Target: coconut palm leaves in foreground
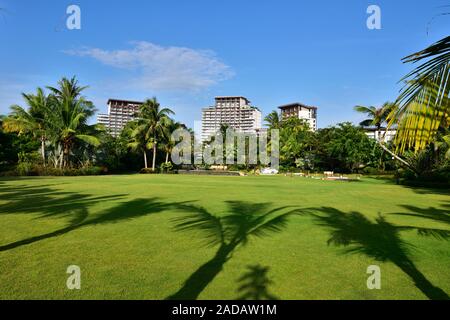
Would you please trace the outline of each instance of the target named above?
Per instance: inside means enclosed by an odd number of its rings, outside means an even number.
[[[398,130],[396,142],[400,151],[407,149],[422,150],[434,140],[439,129],[447,130],[450,124],[450,105],[448,96],[450,89],[450,37],[446,37],[422,51],[416,53],[404,58],[403,61],[415,63],[420,61],[427,60],[408,74],[402,80],[407,81],[397,101],[398,107],[393,110],[389,116],[391,126],[396,120],[398,123]]]

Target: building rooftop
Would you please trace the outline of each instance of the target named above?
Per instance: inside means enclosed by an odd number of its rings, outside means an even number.
[[[247,98],[243,96],[216,96],[215,99],[219,99],[230,98],[240,98],[248,100],[247,99]]]
[[[215,98],[216,100],[221,99],[243,99],[247,101],[249,104],[250,102],[250,100],[243,96],[216,96]]]
[[[298,106],[309,109],[313,109],[317,110],[319,108],[312,106],[308,106],[304,104],[297,102],[293,103],[292,103],[280,106],[278,108],[282,110],[284,109],[288,109],[289,108]]]
[[[110,104],[110,102],[122,102],[130,104],[143,104],[143,102],[141,101],[124,100],[122,99],[109,99],[107,103],[108,104]]]

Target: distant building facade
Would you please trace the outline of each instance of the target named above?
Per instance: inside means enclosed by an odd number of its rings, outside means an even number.
[[[281,113],[282,119],[286,119],[292,117],[296,117],[296,118],[305,120],[309,125],[312,131],[317,131],[317,112],[318,108],[313,106],[309,106],[299,103],[292,103],[286,105],[280,106]]]
[[[215,97],[215,106],[202,109],[202,123],[201,140],[202,142],[207,140],[217,132],[222,124],[225,124],[239,132],[248,133],[257,133],[257,130],[261,128],[262,116],[259,109],[251,105],[249,100],[247,98],[238,96],[227,96],[223,97]]]
[[[382,128],[381,127],[379,131],[377,128],[365,128],[364,130],[366,134],[369,138],[373,139],[379,142],[379,141],[387,143],[388,142],[393,141],[397,132],[395,129],[390,129]]]
[[[135,119],[135,115],[139,110],[140,106],[144,103],[141,102],[125,100],[114,99],[110,99],[108,102],[108,114],[98,114],[97,123],[105,126],[110,133],[112,135],[116,137],[119,135],[127,123]]]

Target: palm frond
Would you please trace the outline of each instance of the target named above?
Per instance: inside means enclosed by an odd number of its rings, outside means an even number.
[[[403,61],[415,63],[425,59],[429,59],[409,73],[402,79],[406,84],[397,100],[397,107],[388,115],[390,127],[396,122],[398,123],[397,135],[395,141],[400,152],[410,148],[417,152],[424,149],[427,145],[433,141],[440,127],[448,127],[450,122],[450,105],[448,96],[450,89],[450,37],[447,37],[423,50],[404,58]]]
[[[91,145],[95,146],[99,146],[100,145],[100,141],[97,137],[90,135],[82,134],[79,134],[75,135],[76,138],[85,142]]]
[[[358,112],[368,114],[366,115],[371,115],[371,116],[375,115],[376,109],[376,108],[372,106],[368,107],[359,105],[354,107],[354,110]]]
[[[364,121],[360,122],[360,126],[367,127],[368,127],[374,124],[374,120],[372,119],[365,119],[367,120],[362,120]]]

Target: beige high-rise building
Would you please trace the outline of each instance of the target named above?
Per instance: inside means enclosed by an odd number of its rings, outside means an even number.
[[[312,131],[317,131],[317,107],[309,106],[299,103],[293,103],[285,105],[279,107],[281,110],[282,120],[291,117],[296,117],[300,119],[305,120],[309,125]]]
[[[249,100],[247,98],[238,96],[227,96],[223,97],[215,97],[215,106],[202,109],[202,125],[201,140],[206,141],[220,129],[221,124],[225,124],[239,132],[250,133],[256,133],[261,127],[262,116],[259,109],[251,105]]]
[[[141,102],[125,100],[114,99],[110,99],[108,102],[108,114],[98,114],[97,121],[98,124],[103,124],[113,136],[117,137],[121,132],[127,123],[135,119],[135,115],[139,110],[140,106],[144,103]]]

